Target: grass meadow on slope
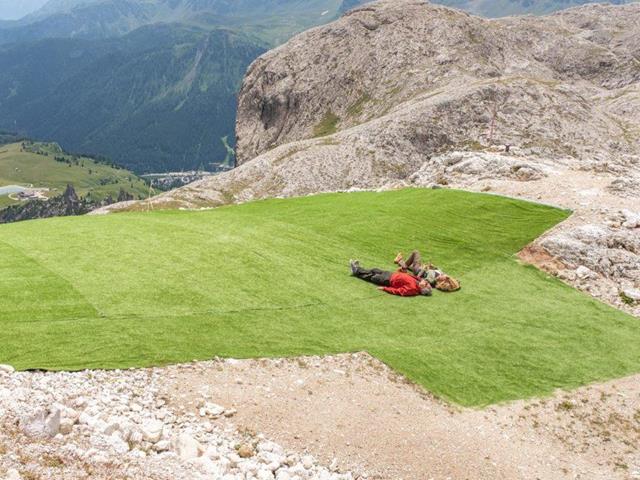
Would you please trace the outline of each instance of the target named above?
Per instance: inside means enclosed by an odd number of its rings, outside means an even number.
[[[27,145],[37,151],[30,151],[22,148],[22,142],[0,145],[0,186],[16,184],[17,185],[51,189],[47,197],[61,195],[68,184],[73,184],[78,195],[85,196],[89,193],[95,200],[101,200],[110,195],[116,199],[121,188],[135,197],[148,196],[148,188],[144,181],[128,170],[118,168],[83,157],[78,157],[64,153],[54,144],[36,143]],[[0,196],[0,208],[21,202],[5,196]],[[56,161],[57,158],[65,161]]]
[[[453,191],[408,190],[380,193],[331,194],[296,199],[263,201],[202,212],[167,211],[32,221],[0,227],[0,361],[21,368],[73,369],[147,366],[222,356],[243,357],[319,354],[366,350],[441,397],[466,405],[479,405],[548,393],[557,387],[570,387],[640,371],[640,327],[637,320],[603,304],[516,260],[515,255],[523,246],[569,215],[567,211],[495,196]],[[452,294],[435,292],[433,297],[401,298],[388,295],[348,274],[348,258],[359,258],[365,266],[391,267],[395,252],[421,248],[425,256],[462,280],[463,290]]]

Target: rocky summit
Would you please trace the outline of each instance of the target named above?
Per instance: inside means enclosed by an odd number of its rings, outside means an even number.
[[[583,6],[542,17],[510,17],[494,20],[479,18],[461,11],[416,0],[383,0],[353,9],[333,23],[300,34],[282,46],[263,55],[250,66],[240,92],[236,131],[239,168],[156,197],[147,204],[136,203],[108,208],[202,208],[269,197],[306,195],[330,191],[397,188],[405,186],[463,188],[518,196],[570,208],[576,212],[572,219],[537,242],[538,254],[527,258],[539,264],[543,257],[555,260],[543,262],[551,272],[634,314],[640,314],[638,303],[631,298],[640,286],[638,277],[640,230],[633,224],[640,207],[640,4]],[[595,272],[591,280],[574,274],[579,266]],[[590,225],[590,235],[581,234],[583,226]],[[596,262],[593,255],[605,255]]]
[[[456,148],[470,149],[485,144],[506,143],[520,146],[538,154],[591,158],[602,150],[604,158],[638,153],[637,121],[638,117],[638,82],[640,77],[638,21],[640,10],[638,5],[625,8],[590,6],[543,18],[530,17],[488,21],[457,11],[414,1],[387,1],[354,10],[334,25],[299,36],[282,49],[271,52],[252,64],[241,91],[237,130],[240,164],[283,144],[323,136],[338,129],[348,145],[366,150],[383,150],[382,160],[408,157],[415,162],[423,161],[425,155]],[[414,168],[410,161],[397,167]]]

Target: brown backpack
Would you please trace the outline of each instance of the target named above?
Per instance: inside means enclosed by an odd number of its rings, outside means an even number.
[[[436,280],[436,284],[435,288],[441,291],[446,292],[453,292],[459,290],[461,287],[459,281],[445,274],[440,274]]]

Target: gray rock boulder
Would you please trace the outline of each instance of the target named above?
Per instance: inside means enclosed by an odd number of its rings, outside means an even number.
[[[143,439],[151,443],[156,443],[161,440],[164,427],[163,422],[156,420],[146,420],[142,425],[142,429]]]
[[[5,373],[10,374],[14,372],[15,372],[15,368],[13,366],[5,364],[0,364],[0,373]]]
[[[15,469],[10,469],[6,472],[5,479],[6,480],[23,480],[22,477],[19,472]]]
[[[554,256],[561,258],[567,263],[579,266],[613,279],[622,280],[633,282],[640,279],[640,234],[624,229],[618,229],[607,227],[603,225],[584,225],[556,234],[552,234],[540,241],[541,245]],[[588,278],[583,275],[581,278]],[[581,276],[579,271],[577,276]]]
[[[186,433],[182,433],[174,439],[174,449],[181,460],[186,461],[199,457],[203,451],[202,445],[190,435]]]
[[[20,419],[20,428],[25,435],[35,438],[53,438],[59,433],[60,429],[61,413],[59,409],[48,410],[41,408],[30,414],[25,416]]]
[[[627,298],[635,302],[640,303],[640,289],[630,288],[626,288],[622,290],[622,292],[626,297]]]

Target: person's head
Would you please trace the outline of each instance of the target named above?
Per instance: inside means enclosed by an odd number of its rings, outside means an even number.
[[[436,280],[436,289],[442,291],[449,292],[456,291],[460,289],[460,283],[456,280],[449,276],[445,274],[440,274]]]
[[[432,295],[432,288],[428,281],[424,279],[420,281],[418,285],[420,289],[421,295],[428,296]]]

